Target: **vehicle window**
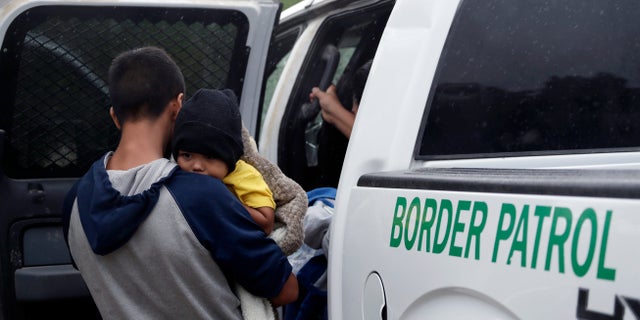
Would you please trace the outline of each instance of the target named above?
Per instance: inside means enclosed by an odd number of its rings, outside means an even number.
[[[279,137],[278,163],[283,172],[296,181],[306,190],[326,186],[337,186],[347,145],[349,140],[333,126],[323,121],[319,113],[309,115],[305,110],[311,110],[304,106],[309,103],[309,94],[312,88],[319,85],[320,80],[328,69],[324,58],[328,47],[335,47],[338,57],[337,67],[330,78],[337,88],[337,94],[343,106],[351,108],[352,100],[350,89],[340,85],[351,81],[344,81],[352,76],[355,70],[374,56],[381,35],[394,1],[387,1],[368,8],[345,12],[329,18],[320,28],[298,77],[284,115]]]
[[[596,152],[614,148],[637,148],[640,144],[640,40],[638,16],[640,12],[640,3],[631,0],[611,2],[593,0],[504,2],[500,0],[464,0],[459,8],[441,57],[426,108],[427,112],[416,150],[418,159],[552,153]]]
[[[122,51],[145,45],[154,45],[164,48],[176,61],[183,71],[187,85],[187,94],[203,87],[216,88],[226,87],[234,89],[239,96],[246,63],[246,51],[245,46],[248,29],[247,18],[237,11],[169,8],[101,7],[62,7],[46,6],[31,9],[23,13],[12,22],[5,36],[0,57],[1,79],[0,129],[6,131],[5,146],[2,162],[5,174],[13,178],[33,178],[76,177],[82,175],[93,161],[114,148],[119,135],[108,114],[109,102],[106,77],[111,60]]]
[[[288,30],[277,36],[270,46],[269,56],[267,60],[267,66],[265,72],[265,77],[263,93],[264,97],[260,113],[258,133],[263,126],[263,123],[274,93],[276,86],[284,68],[289,58],[291,51],[303,29],[301,25],[290,30]]]
[[[322,115],[319,113],[307,123],[305,130],[305,156],[308,167],[318,167],[321,161],[324,168],[319,176],[324,177],[330,172],[327,165],[329,162],[334,163],[330,182],[328,184],[337,183],[338,177],[338,163],[341,163],[346,151],[347,139],[329,124],[325,124]],[[345,30],[336,47],[338,54],[339,60],[330,84],[336,85],[336,89],[343,105],[349,109],[351,105],[351,88],[346,85],[349,81],[348,79],[351,75],[351,71],[348,71],[349,64],[356,64],[352,59],[358,45],[361,41],[364,42],[371,39],[362,40],[367,37],[367,27],[370,23],[366,23],[359,25],[355,25]],[[323,140],[326,142],[330,140],[332,145],[326,145],[321,148]],[[319,86],[318,82],[313,86]],[[326,153],[322,149],[328,150]]]
[[[260,118],[260,128],[262,128],[263,123],[274,93],[276,86],[289,57],[289,51],[285,56],[280,59],[276,65],[272,73],[268,75],[265,85],[264,98]]]

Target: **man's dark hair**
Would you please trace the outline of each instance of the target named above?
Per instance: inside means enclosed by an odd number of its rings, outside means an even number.
[[[122,123],[128,120],[135,120],[141,118],[148,118],[155,119],[164,111],[169,102],[180,94],[185,92],[185,84],[183,75],[180,69],[170,56],[162,49],[155,47],[143,47],[121,53],[113,61],[109,69],[109,92],[116,117]]]

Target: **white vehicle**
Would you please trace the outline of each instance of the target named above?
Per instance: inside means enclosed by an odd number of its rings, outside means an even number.
[[[313,162],[301,149],[292,149],[300,136],[293,120],[320,77],[312,80],[315,68],[323,69],[328,43],[338,48],[340,65],[358,65],[376,53],[340,175],[336,210],[331,231],[329,269],[329,310],[331,319],[640,319],[640,254],[635,244],[640,243],[640,46],[638,35],[640,7],[635,1],[591,1],[401,0],[393,1],[322,2],[296,13],[285,12],[280,28],[298,26],[301,30],[278,82],[260,137],[261,150],[277,159],[282,168],[307,188],[316,186]],[[371,38],[335,31],[358,25],[358,21],[375,21],[383,35],[377,44],[377,29],[363,32]],[[362,49],[369,38],[375,45]],[[305,136],[307,145],[316,141]],[[341,76],[339,67],[333,83]]]
[[[1,75],[0,121],[0,319],[98,318],[83,281],[70,263],[60,226],[60,209],[67,190],[95,159],[114,146],[118,135],[109,118],[105,74],[112,57],[128,48],[151,44],[166,48],[185,72],[188,93],[203,87],[230,87],[238,94],[244,122],[258,140],[260,151],[307,190],[325,186],[338,187],[329,261],[329,314],[331,319],[632,319],[640,318],[640,255],[634,245],[640,241],[640,71],[639,4],[630,0],[607,1],[391,0],[305,0],[283,13],[277,24],[278,0],[131,1],[0,0]],[[335,83],[339,89],[359,65],[374,59],[350,141],[328,125],[308,103],[310,88]]]

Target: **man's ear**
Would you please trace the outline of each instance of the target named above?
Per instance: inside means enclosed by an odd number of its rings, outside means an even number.
[[[110,107],[109,112],[111,118],[118,130],[121,130],[121,125],[115,114],[113,107]]]
[[[175,121],[180,110],[181,110],[183,101],[184,95],[183,93],[180,93],[172,103],[171,105],[172,111],[172,120],[174,120]]]

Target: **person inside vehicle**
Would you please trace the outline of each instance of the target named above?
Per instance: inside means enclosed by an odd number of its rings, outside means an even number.
[[[371,64],[369,60],[354,71],[346,70],[336,85],[331,85],[325,92],[317,87],[313,87],[309,95],[311,100],[317,99],[321,110],[323,122],[317,136],[317,173],[313,187],[337,187],[348,143],[360,103],[360,100]]]
[[[123,52],[113,60],[108,73],[108,85],[112,106],[110,114],[121,135],[117,148],[94,163],[90,170],[70,189],[62,209],[64,234],[73,260],[81,274],[103,318],[108,319],[168,318],[205,319],[242,319],[239,300],[228,281],[237,282],[253,294],[267,298],[275,305],[283,305],[296,300],[298,293],[298,283],[286,256],[252,219],[244,207],[218,179],[181,170],[176,164],[163,157],[170,142],[176,119],[182,106],[185,89],[184,79],[180,69],[164,50],[154,47],[145,47]]]
[[[350,80],[351,82],[349,86],[352,92],[350,97],[351,101],[349,108],[345,107],[338,96],[337,90],[335,85],[330,85],[328,89],[324,91],[317,87],[312,88],[310,95],[310,100],[318,99],[321,109],[322,119],[336,127],[346,138],[350,138],[351,133],[362,95],[371,65],[372,61],[370,60],[358,68]]]

